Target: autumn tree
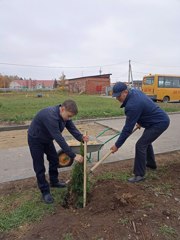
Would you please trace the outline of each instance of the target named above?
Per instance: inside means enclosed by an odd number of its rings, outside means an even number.
[[[18,75],[12,76],[4,75],[0,74],[0,88],[9,88],[10,82],[14,80],[20,80],[23,79],[17,76]]]

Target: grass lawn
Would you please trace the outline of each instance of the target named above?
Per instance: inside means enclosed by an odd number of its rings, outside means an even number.
[[[83,95],[71,94],[56,91],[52,92],[42,93],[42,97],[37,97],[37,92],[25,93],[0,93],[0,122],[12,122],[21,123],[25,121],[31,120],[38,111],[43,108],[50,106],[56,105],[61,103],[65,100],[70,98],[76,101],[79,109],[79,113],[75,118],[75,120],[79,119],[92,118],[104,117],[119,116],[124,114],[123,109],[119,109],[119,102],[112,98],[108,98],[94,95]],[[180,111],[180,103],[168,103],[164,104],[160,102],[159,104],[165,111],[170,112]]]
[[[62,202],[63,190],[55,189],[51,190],[56,202],[53,204],[48,205],[43,203],[40,198],[40,194],[38,190],[37,189],[33,190],[32,189],[21,192],[17,192],[10,194],[6,195],[2,195],[0,198],[0,212],[1,210],[0,219],[0,232],[7,231],[20,226],[23,224],[41,220],[44,215],[48,214],[52,214],[55,212],[56,206],[60,204]]]

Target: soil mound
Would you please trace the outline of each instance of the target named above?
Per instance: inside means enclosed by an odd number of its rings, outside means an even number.
[[[138,206],[139,198],[141,194],[141,189],[136,187],[136,185],[125,183],[115,180],[99,180],[94,188],[91,193],[87,207],[92,214],[96,214],[100,213],[109,214],[109,212],[114,211],[121,211],[125,208],[134,208]]]

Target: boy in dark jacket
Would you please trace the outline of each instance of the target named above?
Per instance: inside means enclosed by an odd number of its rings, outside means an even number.
[[[138,182],[144,180],[145,173],[146,167],[153,169],[157,168],[153,149],[152,142],[156,140],[168,127],[170,122],[168,115],[161,109],[147,96],[142,92],[136,89],[128,90],[126,84],[122,82],[117,82],[113,88],[113,97],[116,97],[117,100],[122,103],[121,108],[125,108],[126,121],[121,133],[119,137],[114,146],[111,147],[112,152],[115,153],[123,144],[132,132],[135,125],[145,128],[143,134],[136,144],[135,158],[134,165],[134,177],[130,178],[128,182]]]
[[[71,158],[79,162],[83,162],[83,157],[80,155],[74,153],[68,145],[62,135],[62,131],[66,128],[78,141],[88,141],[88,137],[81,134],[72,121],[71,118],[78,113],[78,109],[76,103],[72,100],[67,100],[61,105],[46,108],[41,110],[37,114],[34,118],[28,130],[28,142],[31,154],[33,161],[33,167],[36,174],[38,186],[42,194],[43,200],[47,203],[53,203],[53,198],[50,192],[50,188],[45,176],[44,155],[45,153],[49,162],[49,175],[50,183],[51,187],[55,187],[59,188],[66,187],[65,182],[60,182],[58,179],[58,158],[56,150],[52,140],[54,140],[58,143],[62,150]]]

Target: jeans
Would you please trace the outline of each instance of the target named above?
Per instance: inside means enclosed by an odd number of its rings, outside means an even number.
[[[54,183],[58,182],[58,158],[56,150],[52,141],[48,143],[42,143],[40,139],[32,138],[32,137],[28,135],[28,142],[30,151],[33,161],[33,167],[36,174],[36,175],[38,186],[42,194],[47,193],[51,192],[50,191],[49,185],[45,177],[45,172],[46,170],[44,164],[44,155],[45,153],[49,162],[49,173],[50,183]]]
[[[146,165],[149,165],[153,167],[156,167],[156,165],[154,153],[152,143],[153,142],[168,128],[169,124],[168,120],[167,122],[159,123],[151,126],[151,127],[144,130],[143,134],[136,144],[136,149],[134,165],[134,171],[133,171],[136,176],[143,176],[145,175]]]

